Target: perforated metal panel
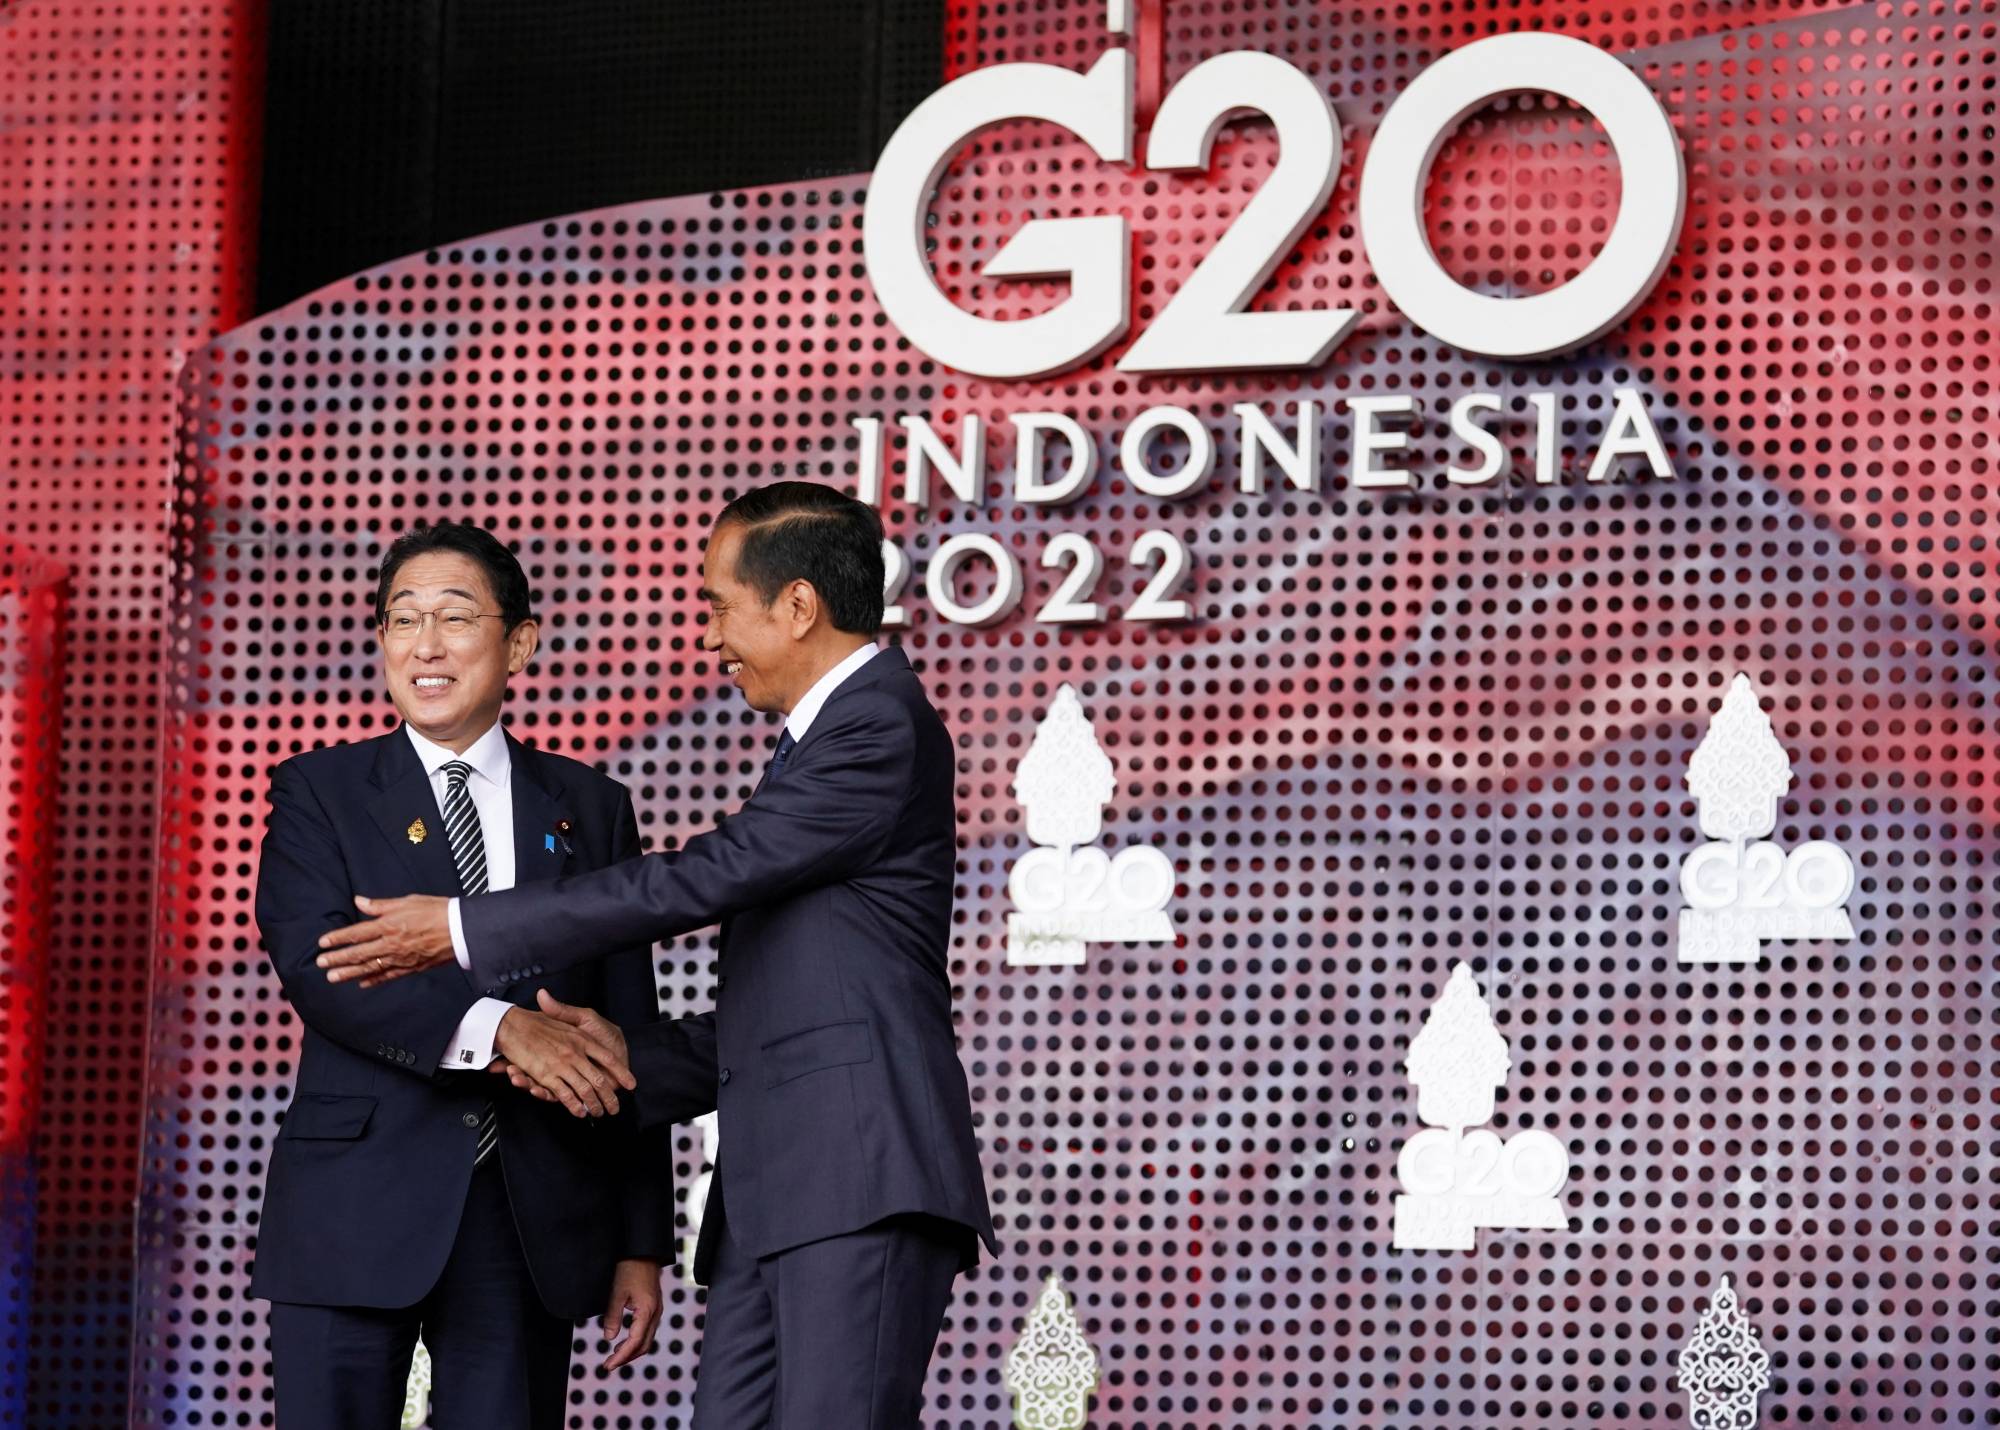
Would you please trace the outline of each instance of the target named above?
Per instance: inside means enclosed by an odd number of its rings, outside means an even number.
[[[0,878],[0,1317],[7,1345],[16,1349],[0,1378],[0,1425],[22,1425],[27,1411],[28,1364],[18,1351],[30,1341],[33,1313],[32,1276],[37,1174],[35,1138],[40,1116],[47,1022],[48,945],[54,887],[66,570],[32,553],[0,542],[0,766],[5,785],[4,878]]]
[[[1560,362],[1505,365],[1445,351],[1382,300],[1353,229],[1355,160],[1264,303],[1360,307],[1362,329],[1314,374],[1135,380],[1103,360],[1040,384],[993,384],[934,367],[876,309],[856,252],[865,179],[661,201],[521,229],[361,276],[211,346],[186,374],[176,507],[174,671],[146,1158],[136,1415],[147,1423],[250,1424],[269,1414],[262,1308],[244,1295],[267,1139],[289,1093],[296,1031],[257,950],[248,907],[268,769],[291,751],[389,727],[366,616],[370,576],[388,538],[418,516],[486,519],[523,554],[549,618],[546,644],[510,711],[516,730],[631,784],[653,844],[710,825],[748,795],[773,738],[694,650],[701,535],[730,494],[780,475],[852,483],[855,417],[989,418],[987,501],[887,513],[918,567],[954,531],[998,532],[1031,572],[1023,610],[991,630],[945,624],[911,586],[908,649],[957,739],[962,853],[953,952],[961,1037],[1004,1254],[963,1280],[931,1373],[929,1423],[987,1428],[1009,1415],[999,1367],[1046,1273],[1060,1271],[1105,1362],[1093,1426],[1647,1426],[1685,1419],[1672,1364],[1714,1275],[1733,1276],[1774,1360],[1766,1423],[1986,1424],[2000,1395],[1989,1335],[1996,1304],[1991,1002],[1989,537],[1993,510],[1993,17],[1982,7],[1168,7],[1165,79],[1228,47],[1278,50],[1324,84],[1358,153],[1383,107],[1429,59],[1481,33],[1540,23],[1622,50],[1669,110],[1686,146],[1691,203],[1675,262],[1647,303],[1603,341]],[[1800,775],[1774,837],[1839,841],[1859,863],[1852,944],[1772,944],[1756,966],[1684,969],[1674,948],[1678,861],[1701,840],[1682,773],[1735,673],[1753,678]],[[1515,1059],[1495,1126],[1547,1128],[1569,1147],[1568,1233],[1483,1233],[1475,1253],[1391,1251],[1395,1151],[1418,1124],[1401,1058],[1454,959],[1473,962]],[[1136,228],[1139,321],[1148,321],[1272,161],[1267,129],[1234,128],[1203,179],[1115,173],[1052,129],[1001,129],[959,159],[936,202],[939,275],[966,308],[1011,317],[1062,296],[971,277],[1027,217],[1123,212]],[[1104,844],[1155,843],[1177,862],[1176,947],[1095,946],[1079,970],[1005,965],[1006,867],[1028,846],[1009,782],[1039,718],[1062,683],[1075,684],[1119,773]],[[1472,287],[1520,293],[1580,271],[1605,235],[1621,180],[1588,118],[1534,99],[1490,106],[1441,154],[1428,215],[1439,256]],[[1053,629],[1032,619],[1051,586],[1038,557],[1056,532],[1086,533],[1110,558],[1100,596],[1122,611],[1138,585],[1124,555],[1149,526],[1181,535],[1198,561],[1192,623]],[[1537,487],[1522,431],[1502,489],[1451,489],[1442,412],[1473,387],[1558,395],[1562,476]],[[625,1380],[575,1376],[572,1424],[686,1425],[701,1301],[678,1292],[657,1355]],[[1047,3],[957,10],[946,41],[960,66],[1024,57],[1081,65],[1103,45],[1100,5]],[[1235,492],[1236,401],[1331,403],[1321,491]],[[1159,402],[1200,413],[1221,445],[1215,481],[1180,502],[1138,495],[1115,468],[1124,424]],[[1012,504],[1008,413],[1073,412],[1101,447],[1095,492],[1053,511]],[[1418,395],[1417,494],[1371,495],[1346,481],[1354,433],[1337,400],[1365,389]],[[1642,390],[1679,475],[1583,482],[1617,385]],[[710,1006],[713,935],[663,947],[662,1004],[672,1014]],[[678,1132],[684,1187],[700,1144]]]
[[[8,778],[42,782],[58,801],[34,835],[52,880],[34,960],[47,978],[47,1016],[5,1030],[0,1065],[45,1050],[35,1156],[40,1199],[29,1208],[25,1175],[0,1196],[22,1198],[5,1219],[36,1241],[20,1317],[9,1322],[0,1381],[25,1387],[28,1425],[95,1428],[123,1423],[130,1350],[133,1216],[145,1027],[145,983],[157,809],[160,628],[166,605],[165,533],[175,411],[174,373],[183,356],[249,314],[243,264],[255,209],[238,119],[255,67],[254,0],[12,0],[0,5],[0,527],[5,540],[69,568],[68,680],[52,689],[62,741]],[[29,828],[16,814],[5,837],[13,878],[31,869],[10,860]],[[0,606],[0,646],[22,637],[21,612]],[[29,1274],[26,1243],[6,1245],[7,1275]]]

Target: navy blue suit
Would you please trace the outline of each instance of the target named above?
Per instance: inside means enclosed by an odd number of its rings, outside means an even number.
[[[777,778],[770,778],[717,830],[688,838],[679,850],[462,902],[461,919],[476,984],[513,989],[616,949],[721,923],[716,1009],[710,1014],[627,1029],[642,1121],[676,1121],[719,1108],[720,1150],[694,1269],[712,1287],[696,1425],[755,1425],[774,1378],[783,1391],[776,1424],[913,1424],[924,1371],[955,1273],[995,1246],[964,1076],[953,1038],[948,953],[956,852],[953,744],[902,651],[882,651],[832,692]],[[907,1290],[879,1327],[834,1289],[872,1277]],[[763,1299],[750,1311],[724,1284],[755,1279]]]
[[[321,933],[359,918],[353,895],[459,894],[459,882],[432,786],[405,732],[297,755],[275,770],[255,908],[267,951],[303,1028],[296,1092],[272,1150],[251,1293],[270,1300],[282,1430],[370,1430],[378,1398],[393,1392],[396,1424],[410,1349],[358,1401],[328,1402],[326,1342],[368,1333],[390,1358],[420,1322],[436,1366],[439,1415],[462,1423],[489,1379],[470,1388],[446,1348],[492,1356],[481,1319],[513,1302],[537,1317],[546,1350],[530,1378],[535,1415],[496,1423],[559,1424],[572,1321],[604,1312],[616,1260],[635,1256],[672,1263],[674,1238],[670,1149],[661,1135],[639,1133],[634,1115],[587,1121],[514,1091],[504,1079],[481,1071],[440,1071],[439,1061],[479,990],[450,966],[372,989],[330,982],[314,962]],[[517,882],[522,885],[635,857],[641,849],[633,808],[624,787],[584,765],[509,741]],[[602,962],[514,985],[511,1000],[532,1007],[539,986],[568,1002],[601,1005],[634,1022],[658,1016],[650,949],[633,945]],[[474,1173],[479,1115],[490,1100],[498,1111],[498,1150]],[[343,1386],[376,1373],[364,1365],[340,1368]],[[565,820],[569,849],[547,847]],[[343,1308],[307,1319],[296,1308]],[[417,843],[408,831],[421,818],[427,835]]]

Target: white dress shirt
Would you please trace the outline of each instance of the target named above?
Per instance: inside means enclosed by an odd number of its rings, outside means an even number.
[[[872,641],[859,647],[822,675],[796,704],[788,715],[785,728],[795,742],[802,741],[820,710],[835,691],[878,654],[878,648]],[[469,950],[463,932],[458,899],[454,898],[448,904],[449,931],[455,958],[461,969],[471,971]],[[495,890],[512,886],[511,851],[509,853],[508,884],[493,883],[491,887]]]
[[[465,784],[477,814],[485,851],[489,891],[509,889],[515,884],[516,860],[511,783],[511,758],[502,726],[497,721],[461,755],[427,739],[406,724],[405,729],[423,765],[440,812],[444,811],[448,784],[444,766],[460,759],[473,768]],[[467,1011],[440,1062],[441,1069],[484,1071],[493,1059],[493,1045],[499,1023],[513,1004],[484,996]],[[456,898],[449,905],[456,939]]]
[[[787,717],[785,728],[795,742],[803,741],[819,711],[838,688],[879,653],[876,645],[871,642],[858,648],[829,670],[801,697]]]

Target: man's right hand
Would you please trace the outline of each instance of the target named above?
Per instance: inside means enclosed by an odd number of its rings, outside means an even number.
[[[494,1041],[495,1052],[507,1062],[514,1084],[529,1087],[547,1100],[558,1101],[577,1117],[613,1115],[618,1111],[616,1088],[635,1089],[622,1031],[595,1011],[562,1004],[544,990],[538,995],[544,1011],[515,1008],[502,1017]]]

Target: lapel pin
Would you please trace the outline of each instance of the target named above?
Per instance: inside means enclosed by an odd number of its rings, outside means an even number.
[[[422,818],[418,818],[409,825],[407,831],[407,837],[412,844],[421,844],[427,836],[427,828]]]
[[[568,836],[572,828],[571,821],[565,818],[557,821],[554,833],[545,835],[545,851],[555,853],[559,848],[565,856],[574,852]]]

